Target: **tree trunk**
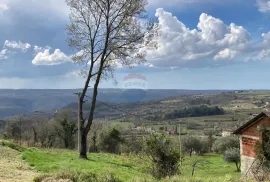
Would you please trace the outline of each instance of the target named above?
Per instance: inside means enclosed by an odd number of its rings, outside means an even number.
[[[80,158],[84,159],[88,159],[87,156],[87,134],[84,132],[83,131],[81,137],[80,152]]]
[[[237,162],[235,163],[237,168],[237,172],[238,172],[242,171],[240,169],[240,164],[239,166]]]
[[[34,127],[32,127],[33,132],[34,136],[34,146],[36,146],[37,141],[38,143],[38,138],[37,133]]]
[[[69,148],[69,141],[66,139],[64,139],[65,147],[66,149]]]
[[[192,176],[194,176],[195,168],[195,166],[193,166],[192,169]]]

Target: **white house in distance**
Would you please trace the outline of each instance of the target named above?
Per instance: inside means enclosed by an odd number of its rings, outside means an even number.
[[[228,130],[223,130],[222,133],[222,137],[226,137],[234,135],[233,134],[233,130],[227,129]]]

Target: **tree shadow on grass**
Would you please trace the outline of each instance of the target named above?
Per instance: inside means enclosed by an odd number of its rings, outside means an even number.
[[[133,168],[133,166],[129,164],[121,164],[112,162],[108,162],[108,164],[116,165],[117,166],[122,167],[131,168],[129,169]]]

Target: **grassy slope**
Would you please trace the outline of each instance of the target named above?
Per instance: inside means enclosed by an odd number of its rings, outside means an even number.
[[[139,179],[148,179],[152,177],[142,171],[146,168],[145,161],[140,158],[136,156],[120,156],[109,154],[90,154],[90,160],[88,161],[79,159],[77,153],[72,151],[62,150],[53,150],[27,150],[23,152],[23,157],[30,165],[35,167],[38,170],[45,173],[54,173],[60,171],[77,170],[82,171],[86,171],[96,173],[111,173],[119,178],[124,181],[128,181],[135,177],[139,177]]]
[[[87,161],[78,159],[77,153],[73,151],[61,150],[33,150],[29,149],[23,152],[23,157],[30,165],[35,167],[38,170],[43,173],[54,173],[60,171],[76,170],[85,171],[103,174],[106,173],[111,173],[123,181],[155,181],[152,177],[147,171],[149,168],[149,161],[147,158],[136,156],[121,156],[109,154],[89,154],[91,160]],[[207,155],[203,157],[195,156],[191,158],[187,157],[185,161],[183,166],[182,175],[174,177],[176,180],[183,179],[191,179],[191,167],[193,160],[198,159],[203,159],[208,161],[210,163],[203,165],[199,164],[195,171],[195,176],[205,181],[209,181],[211,179],[216,179],[213,181],[220,181],[225,179],[226,174],[228,179],[239,179],[240,174],[235,172],[235,168],[234,164],[227,164],[223,162],[222,156],[216,155]],[[169,179],[170,182],[173,179]]]
[[[194,176],[206,178],[211,177],[209,178],[217,177],[221,177],[227,175],[233,178],[237,178],[241,177],[239,172],[235,172],[236,168],[234,164],[225,163],[222,156],[221,155],[207,154],[209,155],[201,156],[194,156],[190,158],[186,156],[186,159],[184,163],[183,171],[183,175],[186,176],[190,177],[191,175],[192,167],[191,167],[195,160],[200,161],[202,161],[196,166]]]
[[[36,173],[28,164],[21,160],[20,156],[20,152],[17,151],[7,147],[0,146],[0,182],[27,182],[31,181],[36,174]]]

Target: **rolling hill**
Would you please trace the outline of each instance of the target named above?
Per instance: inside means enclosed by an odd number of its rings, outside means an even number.
[[[32,113],[36,111],[46,111],[53,112],[57,109],[63,108],[71,103],[75,103],[77,100],[77,96],[73,94],[82,91],[79,89],[72,89],[62,90],[50,89],[52,90],[42,89],[39,90],[35,89],[16,90],[6,89],[2,89],[0,92],[0,119],[6,118],[12,116],[23,114],[28,114]],[[185,95],[204,94],[211,94],[220,93],[224,90],[150,90],[142,92],[139,90],[128,90],[128,91],[120,89],[100,89],[99,92],[98,100],[105,102],[118,104],[121,103],[132,103],[142,101],[158,100],[170,97]],[[91,95],[92,91],[91,90],[86,94]],[[46,112],[47,116],[49,114]]]

